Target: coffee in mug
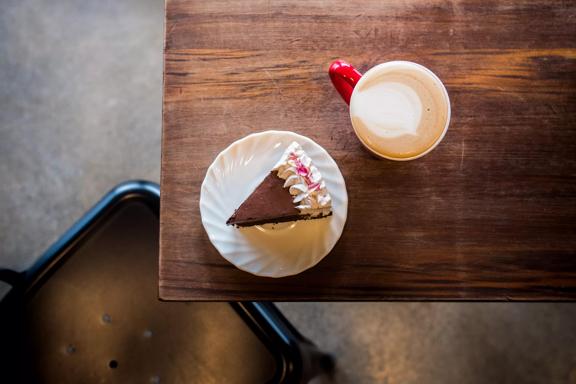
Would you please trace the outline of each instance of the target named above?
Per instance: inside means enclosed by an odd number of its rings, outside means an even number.
[[[444,136],[449,126],[450,114],[450,103],[447,91],[441,81],[432,71],[416,63],[404,61],[393,61],[377,65],[362,75],[348,63],[339,60],[332,63],[329,73],[334,85],[344,99],[350,106],[350,118],[356,135],[369,150],[381,157],[393,160],[411,160],[425,155],[437,146]]]

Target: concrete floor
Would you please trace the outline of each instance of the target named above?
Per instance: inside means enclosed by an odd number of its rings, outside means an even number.
[[[106,191],[120,181],[137,178],[159,181],[161,118],[163,0],[109,0],[91,1],[69,0],[1,0],[0,6],[0,213],[0,266],[20,270],[30,265],[36,257]],[[338,358],[339,370],[333,381],[343,383],[576,383],[576,306],[568,304],[382,303],[284,303],[279,305],[301,331]]]

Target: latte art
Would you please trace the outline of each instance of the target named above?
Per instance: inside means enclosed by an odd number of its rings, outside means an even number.
[[[360,92],[355,97],[355,101],[358,105],[355,109],[355,114],[366,126],[375,135],[383,137],[397,137],[405,134],[410,135],[417,135],[418,127],[420,123],[422,111],[422,104],[419,96],[411,87],[399,82],[381,82],[375,84]]]
[[[367,147],[380,156],[400,160],[415,158],[428,152],[441,140],[447,128],[450,112],[449,99],[444,87],[438,78],[429,70],[415,63],[397,61],[378,65],[364,74],[354,89],[350,103],[350,114],[353,126],[358,136]]]

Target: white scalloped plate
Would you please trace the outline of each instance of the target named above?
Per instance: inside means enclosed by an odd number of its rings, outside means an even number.
[[[282,277],[297,274],[315,265],[329,253],[341,236],[347,218],[348,200],[344,178],[335,162],[323,148],[309,138],[287,131],[267,131],[247,136],[233,143],[219,154],[209,167],[201,188],[200,207],[202,222],[211,242],[224,258],[240,269],[259,276],[274,277]],[[271,170],[291,141],[297,141],[312,159],[322,174],[333,202],[333,214],[327,218],[244,228],[237,228],[224,224],[234,211],[250,194]]]

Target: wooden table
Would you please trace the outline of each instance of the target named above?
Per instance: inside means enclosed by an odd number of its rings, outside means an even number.
[[[213,1],[167,0],[166,9],[161,203],[160,298],[168,300],[576,300],[576,3],[567,1],[433,1],[353,0],[331,1]],[[198,202],[201,182],[211,161],[228,144],[248,134],[269,129],[291,130],[310,137],[332,153],[346,180],[350,200],[347,227],[333,251],[315,267],[296,276],[281,279],[259,278],[241,271],[223,259],[212,246],[200,222]],[[343,58],[363,71],[381,62],[398,59],[416,61],[434,70],[445,83],[452,101],[452,121],[445,140],[428,156],[408,163],[378,160],[366,152],[353,134],[346,106],[331,85],[326,71],[332,59]]]

